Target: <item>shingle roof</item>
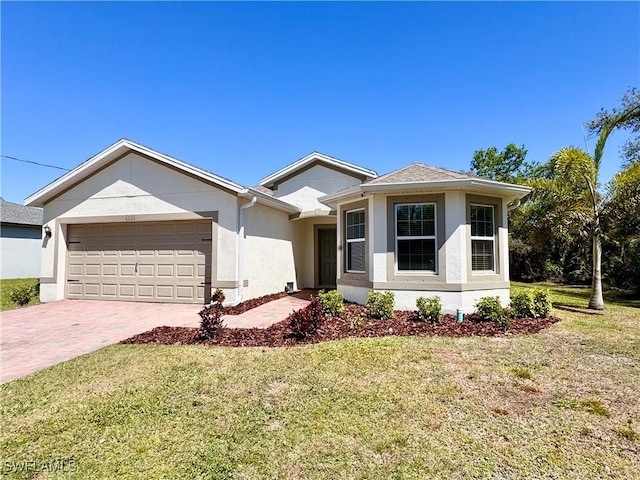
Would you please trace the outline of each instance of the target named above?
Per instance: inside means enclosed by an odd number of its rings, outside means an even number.
[[[43,210],[40,208],[28,207],[18,204],[6,201],[0,198],[0,221],[3,223],[9,223],[27,225],[36,225],[41,226],[43,222]]]
[[[441,181],[461,179],[475,179],[475,176],[452,171],[436,167],[431,167],[421,163],[414,163],[407,166],[363,183],[363,185],[385,184],[392,183],[408,183],[426,181]]]
[[[270,189],[261,185],[257,185],[252,187],[251,188],[267,195],[273,196],[273,190]]]

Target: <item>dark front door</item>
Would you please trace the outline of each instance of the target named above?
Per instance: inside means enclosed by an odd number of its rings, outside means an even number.
[[[337,254],[336,233],[336,228],[321,228],[317,230],[318,260],[318,287],[336,287]]]

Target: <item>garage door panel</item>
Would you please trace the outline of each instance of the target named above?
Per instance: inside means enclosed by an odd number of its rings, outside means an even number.
[[[80,264],[76,265],[70,265],[69,270],[69,275],[73,277],[79,276],[83,276],[84,272],[84,266]]]
[[[113,298],[117,297],[118,288],[117,284],[101,283],[102,289],[102,296],[105,297],[113,297]]]
[[[184,277],[193,278],[195,277],[194,272],[195,274],[195,266],[193,265],[177,265],[177,277],[184,278]]]
[[[87,264],[85,267],[84,275],[87,276],[94,276],[92,277],[100,276],[101,266],[100,264]]]
[[[150,285],[146,284],[138,284],[138,297],[145,299],[153,299],[154,295],[154,291],[155,289],[153,284]]]
[[[119,293],[120,297],[133,299],[135,296],[136,289],[136,285],[132,284],[120,284],[119,287]]]
[[[143,277],[152,277],[156,276],[154,274],[155,270],[154,265],[139,265],[138,268],[138,276]]]
[[[174,298],[174,286],[172,285],[157,285],[157,297],[159,298],[163,298],[167,299]]]
[[[204,301],[205,288],[202,284],[211,268],[211,239],[212,225],[210,221],[152,222],[118,224],[70,225],[68,231],[68,278],[78,280],[68,283],[67,294],[68,298],[103,298],[108,299],[195,303]]]
[[[178,299],[186,300],[195,299],[196,297],[196,286],[185,286],[179,285],[176,289],[176,295]]]
[[[136,275],[136,271],[135,264],[121,264],[120,267],[120,276],[123,277],[135,277]]]
[[[117,276],[118,269],[118,265],[116,264],[102,264],[102,273],[103,277],[106,277]]]

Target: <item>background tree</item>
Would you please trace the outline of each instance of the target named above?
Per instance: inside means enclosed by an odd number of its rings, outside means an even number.
[[[614,128],[626,130],[631,130],[632,135],[623,145],[620,152],[623,159],[623,165],[627,166],[635,162],[640,161],[640,117],[636,114],[640,106],[640,91],[635,87],[630,87],[621,98],[621,105],[610,110],[601,109],[598,113],[595,120],[587,123],[587,127],[592,136],[601,137],[602,133],[615,124]],[[597,146],[593,157],[598,158]],[[632,115],[624,115],[629,113],[630,111]],[[632,112],[636,112],[635,116]]]
[[[496,147],[491,147],[487,149],[479,149],[474,152],[471,164],[472,171],[479,176],[503,182],[523,184],[529,178],[535,175],[536,169],[540,166],[535,162],[531,162],[526,160],[527,151],[524,145],[518,147],[514,144],[510,143],[499,153]]]
[[[615,175],[608,185],[603,211],[603,228],[605,235],[603,248],[606,261],[602,269],[607,272],[606,279],[609,284],[621,288],[634,290],[636,295],[640,295],[640,162],[635,162]]]

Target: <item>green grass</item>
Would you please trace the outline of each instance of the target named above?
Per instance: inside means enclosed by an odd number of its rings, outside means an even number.
[[[0,311],[10,310],[20,307],[11,300],[10,295],[11,290],[19,286],[28,285],[33,285],[39,280],[35,278],[28,278],[24,279],[4,279],[0,280]],[[34,297],[28,305],[33,305],[39,303],[39,299]]]
[[[410,338],[352,339],[294,348],[244,348],[114,345],[0,387],[1,466],[9,478],[248,478],[351,478],[364,479],[397,478],[639,478],[640,372],[640,309],[613,303],[603,316],[559,310],[553,312],[564,320],[537,335],[496,338]],[[76,472],[7,472],[7,467],[32,460],[36,465],[57,460],[73,460]]]

